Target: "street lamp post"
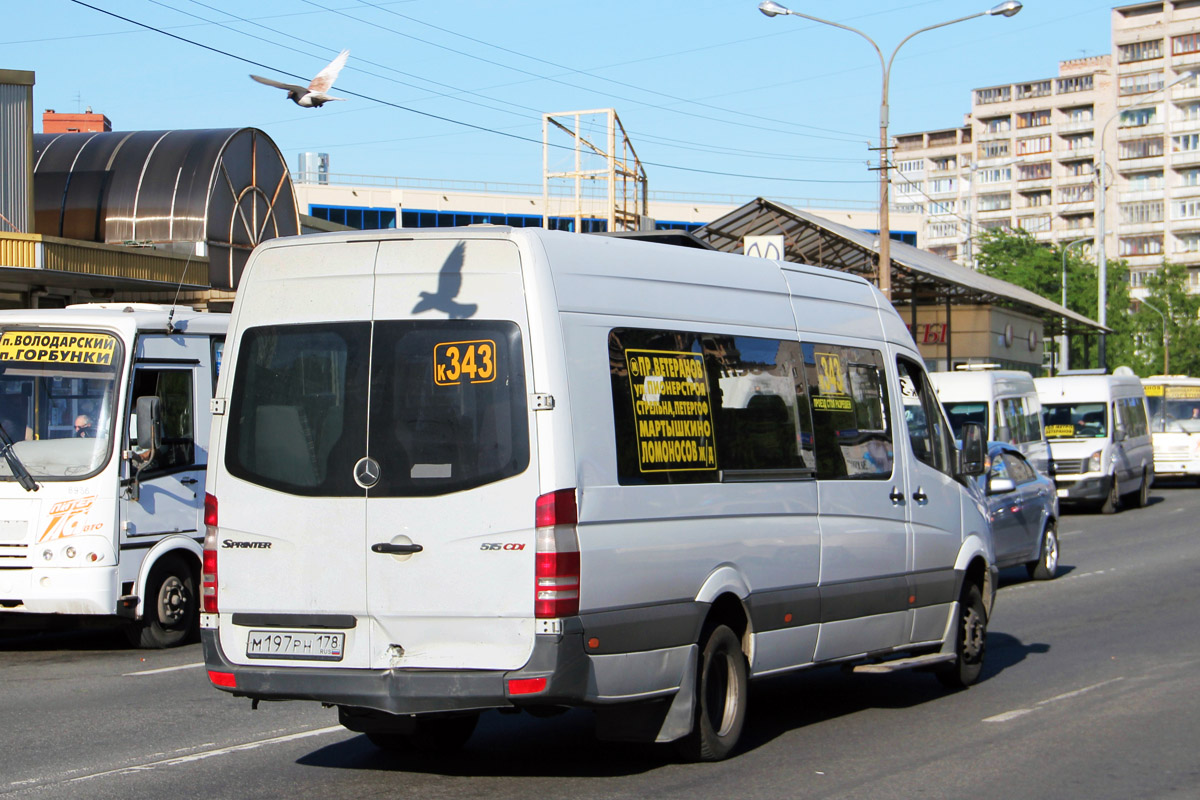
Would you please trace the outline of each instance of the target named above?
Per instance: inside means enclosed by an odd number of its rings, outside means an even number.
[[[1166,314],[1144,299],[1139,302],[1154,311],[1162,318],[1163,326],[1164,365],[1163,370],[1163,375],[1169,375],[1169,334]]]
[[[1178,84],[1188,81],[1200,75],[1200,71],[1189,71],[1154,92],[1135,105],[1119,109],[1108,117],[1101,128],[1100,147],[1096,164],[1098,197],[1096,198],[1097,210],[1096,214],[1098,278],[1098,303],[1097,320],[1102,328],[1106,326],[1107,308],[1107,268],[1105,215],[1106,211],[1106,188],[1105,173],[1106,157],[1105,148],[1108,126],[1122,114],[1145,107],[1150,99],[1165,92]],[[1102,329],[1099,336],[1099,344],[1098,367],[1107,371],[1106,336]]]
[[[1084,237],[1068,243],[1063,249],[1062,256],[1061,291],[1061,304],[1063,308],[1067,308],[1067,256],[1071,247],[1092,240],[1093,237]],[[1062,320],[1062,339],[1060,351],[1060,363],[1059,372],[1068,368],[1069,350],[1067,334],[1067,323],[1065,315]]]
[[[891,300],[890,229],[889,216],[888,145],[887,131],[889,122],[888,103],[890,69],[898,50],[909,40],[921,33],[985,15],[1010,17],[1021,11],[1022,3],[1017,0],[1007,0],[988,10],[922,28],[906,36],[896,47],[886,62],[880,48],[872,38],[863,32],[850,26],[791,10],[771,0],[765,0],[757,7],[765,16],[790,15],[839,28],[856,34],[867,40],[875,50],[879,58],[882,70],[882,95],[880,107],[880,134],[879,161],[880,180],[879,287],[887,299]]]

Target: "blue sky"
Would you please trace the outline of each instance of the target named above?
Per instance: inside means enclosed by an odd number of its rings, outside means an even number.
[[[117,130],[258,126],[273,138],[294,170],[301,150],[328,152],[335,173],[538,184],[542,175],[541,113],[615,107],[646,167],[651,191],[870,201],[877,196],[876,173],[867,170],[868,146],[877,144],[881,70],[870,44],[850,33],[795,17],[766,18],[756,10],[757,0],[633,1],[519,0],[486,3],[469,0],[85,0],[90,6],[125,17],[127,22],[70,0],[7,2],[0,40],[0,68],[35,71],[34,106],[62,111],[92,110],[106,114]],[[1110,3],[1091,0],[1029,0],[1015,18],[983,17],[921,34],[903,46],[891,71],[891,134],[955,126],[969,109],[972,87],[1053,76],[1060,60],[1110,52]],[[886,56],[912,30],[987,9],[990,0],[794,0],[792,8],[858,28],[877,41]],[[333,91],[350,99],[313,110],[296,107],[279,91],[250,81],[249,72],[303,84],[344,47],[352,54]]]

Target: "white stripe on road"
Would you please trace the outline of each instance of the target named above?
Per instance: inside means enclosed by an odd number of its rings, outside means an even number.
[[[243,744],[224,747],[193,753],[188,755],[109,770],[72,778],[69,782],[79,782],[112,775],[126,774],[150,770],[198,761],[210,758],[255,749],[269,745],[283,743],[336,732],[349,732],[342,725],[328,727],[248,742]]]
[[[195,663],[169,667],[153,669],[128,673],[124,673],[121,677],[127,677],[151,675],[196,668],[205,666],[203,662]]]
[[[1034,707],[1015,709],[985,718],[982,722],[1005,722],[1033,712],[1046,705],[1079,696],[1090,691],[1121,681],[1124,677],[1119,677],[1068,692],[1037,702]]]

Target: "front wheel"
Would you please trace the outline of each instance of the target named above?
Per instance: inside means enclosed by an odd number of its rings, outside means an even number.
[[[1118,479],[1115,471],[1111,477],[1110,487],[1109,491],[1100,508],[1101,513],[1106,514],[1112,514],[1116,512],[1120,503],[1120,491]]]
[[[1042,539],[1040,554],[1037,560],[1026,564],[1027,571],[1030,577],[1035,580],[1047,580],[1055,578],[1059,556],[1059,545],[1055,523],[1051,521],[1047,523]]]
[[[126,629],[128,638],[134,646],[149,649],[161,649],[177,646],[189,640],[198,631],[198,613],[194,574],[185,561],[176,555],[166,555],[159,559],[151,570],[145,589],[143,618]]]
[[[965,688],[975,683],[981,674],[986,644],[987,617],[980,589],[974,584],[969,584],[964,588],[959,604],[955,648],[955,660],[939,668],[936,674],[943,685],[952,688]]]
[[[744,724],[748,691],[748,666],[738,638],[728,626],[721,625],[714,628],[702,645],[695,685],[695,705],[692,730],[680,743],[679,748],[683,757],[691,761],[716,761],[726,758],[736,746]]]

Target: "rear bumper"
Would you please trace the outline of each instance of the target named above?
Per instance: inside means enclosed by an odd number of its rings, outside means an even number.
[[[204,628],[201,637],[207,670],[234,675],[235,687],[216,686],[237,696],[266,700],[311,700],[335,705],[377,710],[393,714],[413,714],[527,706],[560,705],[576,706],[585,703],[589,682],[589,660],[583,648],[582,631],[536,637],[530,660],[520,669],[507,671],[482,670],[348,669],[332,667],[265,667],[233,665],[221,650],[216,630]],[[545,678],[545,689],[535,693],[512,695],[508,692],[509,680]]]

